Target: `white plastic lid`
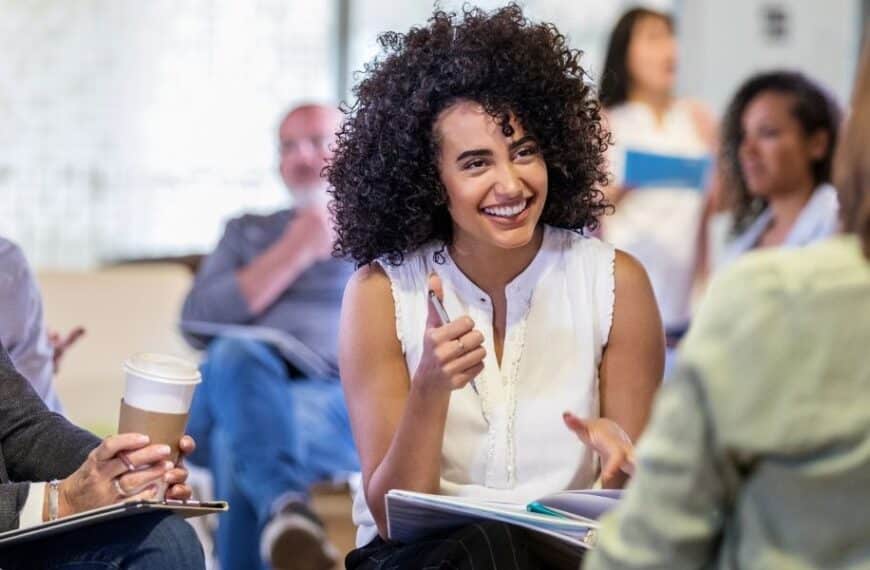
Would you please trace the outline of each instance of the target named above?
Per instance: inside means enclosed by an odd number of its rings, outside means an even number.
[[[124,363],[123,367],[126,372],[146,377],[150,380],[154,381],[172,383],[198,383],[202,380],[197,365],[183,358],[171,355],[154,353],[137,353],[132,356]]]

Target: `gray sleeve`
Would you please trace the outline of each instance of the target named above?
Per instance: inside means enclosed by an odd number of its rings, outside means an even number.
[[[204,261],[185,300],[182,310],[182,321],[201,321],[226,324],[246,324],[254,317],[242,295],[236,273],[246,264],[241,252],[241,245],[244,238],[241,220],[237,219],[228,223],[224,234],[215,250]],[[201,348],[205,344],[202,338],[195,335],[185,334],[185,338],[196,348]]]
[[[14,368],[5,350],[0,344],[0,448],[9,478],[13,481],[48,481],[55,478],[64,478],[73,472],[84,462],[88,453],[100,443],[100,439],[86,431],[75,426],[62,416],[49,410],[28,383]]]
[[[723,528],[723,514],[730,501],[729,470],[715,449],[713,424],[703,388],[695,371],[684,367],[663,389],[657,400],[651,422],[638,445],[636,473],[619,507],[604,518],[597,547],[588,555],[584,569],[601,569],[704,568],[715,560],[718,541]]]
[[[0,484],[0,532],[16,529],[19,525],[19,514],[24,505],[28,495],[29,489],[29,483],[8,483],[4,484]]]
[[[6,240],[0,240],[0,301],[0,314],[4,315],[0,333],[0,337],[15,366],[32,385],[38,394],[52,411],[62,412],[61,405],[53,385],[54,372],[53,359],[53,350],[43,320],[42,300],[35,280],[25,257],[17,246]]]

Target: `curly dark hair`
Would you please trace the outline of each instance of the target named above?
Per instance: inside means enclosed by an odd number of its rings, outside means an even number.
[[[335,156],[327,171],[334,199],[331,206],[337,227],[336,255],[349,256],[362,265],[380,258],[393,265],[401,264],[406,254],[434,241],[448,246],[452,239],[452,222],[447,207],[447,194],[437,171],[438,141],[432,128],[440,112],[460,99],[478,102],[497,122],[508,137],[512,131],[509,122],[511,116],[538,141],[549,173],[548,194],[541,221],[553,226],[580,231],[597,227],[597,218],[610,208],[600,188],[609,182],[604,155],[611,138],[600,121],[600,106],[584,79],[587,75],[579,61],[582,52],[568,48],[565,37],[551,24],[530,22],[515,3],[489,13],[475,8],[464,8],[460,15],[437,10],[424,27],[413,28],[406,34],[387,32],[378,37],[384,54],[365,67],[364,78],[353,90],[358,99],[352,108],[343,107],[346,117],[337,136]]]
[[[747,228],[767,206],[767,200],[762,197],[752,195],[747,186],[739,162],[739,150],[743,139],[742,118],[746,109],[755,98],[764,93],[773,92],[788,95],[793,98],[792,113],[801,125],[803,132],[808,136],[821,130],[828,133],[828,146],[824,156],[813,164],[811,169],[815,185],[830,182],[835,144],[837,140],[841,116],[840,110],[833,98],[821,87],[799,72],[789,71],[773,71],[756,75],[750,78],[739,88],[727,108],[723,122],[721,148],[724,178],[727,185],[728,198],[734,214],[732,233],[738,234]]]

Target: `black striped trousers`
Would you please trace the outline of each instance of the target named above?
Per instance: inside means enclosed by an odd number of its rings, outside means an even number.
[[[408,544],[387,543],[379,537],[364,547],[355,550],[348,554],[345,562],[347,570],[533,570],[568,567],[574,569],[579,568],[579,555],[575,560],[558,562],[544,561],[540,548],[536,548],[524,530],[515,526],[496,522],[481,522],[462,527],[445,534]]]

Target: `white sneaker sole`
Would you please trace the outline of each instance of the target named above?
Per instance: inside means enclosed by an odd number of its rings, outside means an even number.
[[[261,557],[270,564],[274,570],[332,570],[338,561],[339,553],[328,541],[322,528],[301,514],[282,517],[268,524],[261,538]]]

